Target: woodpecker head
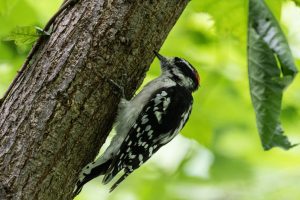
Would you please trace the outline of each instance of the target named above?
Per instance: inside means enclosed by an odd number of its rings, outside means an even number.
[[[154,52],[156,56],[160,61],[162,73],[168,76],[180,85],[186,88],[192,92],[193,92],[197,90],[200,84],[200,77],[198,74],[197,70],[187,61],[181,58],[176,57],[172,58],[167,58],[159,54],[158,52],[154,51]]]

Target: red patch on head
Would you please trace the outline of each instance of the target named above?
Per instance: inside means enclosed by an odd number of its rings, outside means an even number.
[[[195,75],[199,86],[200,83],[200,77],[197,71],[195,71]]]

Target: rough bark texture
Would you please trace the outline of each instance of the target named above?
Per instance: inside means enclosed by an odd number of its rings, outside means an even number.
[[[108,77],[125,86],[126,92],[130,97],[142,81],[149,66],[154,57],[152,50],[158,50],[188,2],[184,0],[153,0],[141,1],[119,0],[82,0],[65,10],[55,21],[54,31],[50,37],[44,40],[33,56],[25,70],[15,83],[0,109],[0,199],[41,199],[45,200],[70,199],[78,173],[82,167],[93,159],[104,142],[112,126],[120,96],[114,93],[115,89],[104,77]],[[128,77],[122,79],[124,72]]]

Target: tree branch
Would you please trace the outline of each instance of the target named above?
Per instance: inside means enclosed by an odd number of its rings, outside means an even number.
[[[0,109],[0,172],[0,195],[5,196],[3,199],[70,199],[77,176],[81,168],[95,157],[111,129],[119,100],[121,95],[113,93],[115,88],[107,80],[107,76],[125,87],[127,95],[131,96],[142,81],[148,68],[154,57],[152,50],[159,49],[171,29],[188,2],[184,0],[155,0],[143,1],[113,0],[109,1],[99,0],[82,0],[58,16],[54,22],[55,30],[49,38],[43,39],[25,65],[24,71],[17,77]],[[128,74],[126,80],[122,78],[124,73]]]

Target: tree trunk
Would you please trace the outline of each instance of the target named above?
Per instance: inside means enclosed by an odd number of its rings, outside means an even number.
[[[81,0],[76,4],[69,7],[58,16],[54,23],[54,31],[49,38],[45,38],[37,48],[22,73],[16,80],[0,108],[0,199],[41,199],[45,200],[70,199],[78,173],[83,166],[94,159],[111,129],[121,95],[113,92],[117,89],[107,81],[108,77],[123,86],[129,98],[141,83],[150,64],[154,57],[153,50],[158,50],[188,2],[187,0],[150,0],[142,1],[120,0]]]

